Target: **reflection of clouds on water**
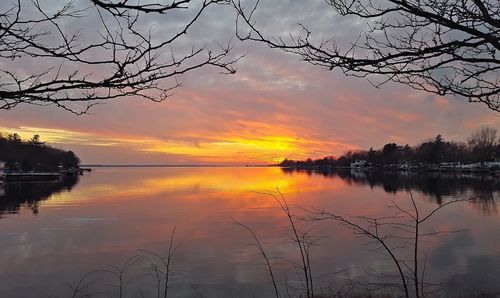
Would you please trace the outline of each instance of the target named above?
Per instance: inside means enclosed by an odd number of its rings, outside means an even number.
[[[278,168],[217,168],[121,169],[99,169],[81,178],[78,187],[51,197],[39,205],[40,213],[36,217],[22,207],[20,214],[6,216],[0,223],[0,235],[11,234],[0,242],[0,279],[5,281],[6,287],[0,287],[0,297],[29,297],[33,292],[45,297],[65,297],[68,291],[63,282],[76,282],[84,273],[112,264],[119,265],[142,249],[165,254],[173,226],[177,226],[176,239],[181,245],[175,256],[175,269],[183,272],[173,278],[172,294],[181,297],[195,297],[197,292],[205,297],[269,297],[272,293],[272,286],[262,267],[262,257],[253,244],[251,236],[233,223],[232,217],[252,227],[279,271],[281,282],[287,272],[290,284],[297,281],[293,266],[299,259],[297,247],[290,242],[285,216],[273,198],[254,191],[279,186],[295,214],[302,215],[303,208],[323,208],[339,214],[351,215],[382,216],[389,212],[386,206],[393,200],[402,206],[410,203],[407,188],[399,186],[400,181],[406,181],[406,185],[425,185],[425,181],[397,180],[395,185],[398,192],[389,194],[379,185],[336,176],[285,174]],[[486,216],[475,209],[475,204],[460,203],[444,208],[422,227],[422,233],[463,228],[468,232],[445,235],[422,241],[422,255],[429,250],[427,271],[428,281],[443,281],[455,275],[476,274],[468,270],[482,270],[479,266],[470,265],[472,256],[487,255],[499,247],[500,237],[492,237],[498,230],[500,216]],[[323,237],[318,246],[313,247],[312,261],[314,274],[323,278],[318,280],[318,287],[344,281],[344,276],[327,275],[347,268],[350,277],[360,281],[380,281],[367,274],[367,267],[392,274],[395,269],[389,259],[365,245],[365,239],[356,238],[349,229],[330,222],[312,223],[307,222],[300,226],[305,230],[313,226],[312,236]],[[418,206],[427,211],[437,207],[436,200],[420,191],[414,191]],[[155,296],[149,290],[150,280],[145,278],[131,285],[129,289],[145,290],[145,297]],[[397,254],[403,258],[408,257],[407,250],[399,250]],[[110,289],[108,281],[103,279],[103,289]],[[361,177],[362,181],[378,181],[371,177]],[[142,274],[143,267],[139,266],[134,273]]]
[[[435,267],[445,271],[450,269],[457,271],[463,271],[463,252],[466,251],[474,246],[474,239],[467,231],[463,231],[455,234],[442,236],[438,239],[440,240],[438,244],[429,256],[428,261]],[[461,270],[456,270],[461,267]]]
[[[500,281],[500,255],[496,255],[493,253],[490,255],[470,255],[466,257],[465,262],[466,267],[463,273],[456,274],[452,279],[453,287],[448,288],[448,295],[451,297],[455,297],[462,296],[464,292],[481,293],[491,293],[491,296],[484,296],[487,297],[497,297],[500,293],[499,287]]]

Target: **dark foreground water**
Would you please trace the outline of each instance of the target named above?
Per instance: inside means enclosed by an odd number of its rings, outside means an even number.
[[[264,261],[250,233],[233,221],[237,220],[250,227],[256,234],[270,259],[281,295],[300,295],[304,284],[298,247],[290,238],[291,231],[285,215],[274,198],[261,192],[280,190],[284,194],[293,214],[306,219],[316,216],[310,211],[327,210],[368,228],[369,222],[355,216],[386,217],[399,213],[396,219],[386,220],[386,224],[398,222],[399,226],[381,225],[379,232],[385,238],[407,273],[414,268],[412,257],[414,241],[406,232],[411,222],[406,214],[388,206],[396,204],[413,215],[410,196],[412,192],[421,216],[456,198],[472,199],[444,207],[423,223],[420,232],[428,235],[420,237],[418,251],[419,280],[424,280],[427,294],[440,288],[442,297],[484,293],[498,293],[500,289],[500,218],[497,207],[500,202],[500,179],[489,176],[457,175],[421,175],[349,172],[331,173],[296,172],[274,168],[99,168],[86,176],[55,182],[33,183],[9,183],[0,198],[0,297],[70,297],[91,294],[95,297],[119,297],[119,276],[112,274],[131,257],[130,266],[122,270],[122,297],[157,297],[157,278],[145,256],[154,261],[154,256],[142,249],[166,256],[172,231],[176,226],[175,243],[181,243],[172,260],[172,274],[168,291],[168,297],[273,297],[274,291]],[[390,283],[400,284],[394,263],[367,238],[334,221],[309,221],[297,221],[298,230],[308,231],[309,240],[317,240],[309,251],[315,293],[348,293],[377,290],[401,295],[397,289],[389,287]],[[71,288],[81,280],[81,291],[74,293]],[[98,269],[84,279],[85,274]]]

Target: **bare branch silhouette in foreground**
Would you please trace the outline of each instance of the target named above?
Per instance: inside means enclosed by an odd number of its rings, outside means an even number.
[[[275,193],[262,193],[273,197],[287,217],[292,231],[291,238],[300,250],[306,268],[301,273],[304,280],[309,280],[309,292],[306,283],[304,287],[305,297],[313,297],[317,295],[311,290],[314,281],[318,276],[313,277],[311,273],[311,254],[310,247],[317,242],[302,232],[298,228],[298,222],[333,221],[352,230],[356,236],[369,240],[364,244],[371,250],[389,258],[388,264],[394,265],[397,272],[395,273],[371,269],[368,272],[380,281],[367,283],[352,280],[347,276],[347,284],[335,289],[331,289],[327,295],[333,297],[357,296],[364,297],[366,292],[369,298],[375,293],[394,295],[394,288],[398,291],[397,297],[402,293],[404,297],[426,297],[436,295],[445,288],[453,286],[452,282],[435,282],[426,280],[426,269],[428,252],[423,252],[423,245],[432,237],[465,231],[463,229],[443,230],[424,229],[424,225],[441,210],[453,204],[470,201],[473,199],[452,199],[429,210],[419,207],[412,193],[409,192],[409,205],[403,207],[402,203],[391,202],[386,209],[392,214],[382,217],[350,216],[342,216],[320,209],[304,210],[306,215],[301,217],[293,214],[283,194],[279,190]],[[265,250],[258,236],[250,227],[235,220],[236,223],[251,233],[256,245],[266,262],[270,277],[274,286],[276,297],[280,297],[276,275],[270,256]],[[332,274],[346,273],[346,269]],[[362,293],[358,293],[358,289],[362,289]],[[287,295],[291,296],[287,288]],[[299,235],[295,239],[293,235]],[[323,298],[323,293],[319,294]]]
[[[263,246],[258,237],[252,229],[248,226],[234,219],[233,219],[236,224],[237,224],[248,231],[252,236],[258,249],[265,261],[273,286],[276,297],[277,298],[281,297],[280,296],[276,278],[273,269],[270,258],[267,255]]]
[[[123,297],[127,297],[126,288],[130,283],[138,281],[140,277],[154,278],[154,286],[157,298],[167,298],[169,286],[173,275],[180,272],[177,270],[173,270],[172,266],[173,258],[181,243],[176,243],[175,238],[176,227],[174,227],[170,235],[169,246],[166,255],[162,255],[153,251],[140,249],[141,254],[135,255],[127,259],[121,266],[109,265],[102,269],[91,271],[83,275],[75,284],[67,283],[71,290],[73,298],[92,297],[98,295]],[[99,280],[111,281],[112,293],[105,292],[106,288],[96,285]]]
[[[148,260],[151,266],[152,273],[150,274],[155,277],[156,282],[157,286],[157,297],[160,298],[161,297],[162,283],[163,281],[163,297],[166,298],[168,293],[168,287],[169,281],[172,275],[177,272],[172,270],[172,263],[173,257],[178,248],[180,247],[181,243],[175,244],[174,238],[176,229],[175,226],[172,231],[169,246],[168,251],[166,256],[162,256],[154,252],[147,250],[139,250],[145,253],[144,257]]]
[[[306,297],[310,298],[318,296],[314,286],[315,277],[312,272],[312,248],[318,245],[322,237],[316,237],[311,235],[312,229],[300,229],[299,224],[303,219],[295,215],[292,211],[286,199],[279,189],[274,192],[257,192],[257,193],[270,196],[278,203],[279,207],[285,215],[287,220],[288,234],[292,244],[298,249],[299,261],[297,262],[289,260],[293,265],[296,274],[302,284],[302,288],[298,289],[300,293],[299,297]],[[270,256],[266,252],[259,238],[252,228],[234,219],[234,222],[250,232],[260,253],[263,257],[273,285],[276,297],[286,296],[290,298],[290,286],[286,280],[283,282],[285,286],[285,294],[281,295],[279,290],[277,277]]]
[[[259,0],[246,1],[254,4],[245,5],[239,0],[231,0],[238,14],[236,25],[237,34],[240,39],[262,42],[273,48],[297,55],[303,60],[328,70],[340,68],[347,76],[368,77],[373,85],[378,87],[390,81],[404,84],[416,89],[440,95],[449,94],[466,98],[471,102],[479,102],[500,113],[500,2],[495,0],[385,0],[381,1],[365,0],[325,0],[325,8],[358,24],[359,32],[358,38],[350,44],[342,44],[334,39],[326,40],[317,36],[336,35],[345,29],[339,27],[337,32],[315,32],[299,23],[299,29],[302,33],[294,34],[290,33],[289,37],[267,36],[265,28],[256,21],[258,12]]]
[[[439,211],[452,204],[470,201],[469,199],[452,199],[425,213],[420,210],[411,192],[410,193],[410,207],[403,207],[394,201],[387,208],[395,211],[392,215],[381,217],[351,216],[341,216],[325,210],[311,210],[311,220],[331,220],[353,230],[356,235],[368,239],[367,245],[374,246],[373,250],[379,252],[388,257],[397,269],[397,275],[375,273],[379,278],[392,280],[399,279],[399,282],[381,282],[375,286],[383,289],[394,288],[402,290],[405,297],[425,297],[438,292],[449,284],[429,282],[425,280],[427,253],[422,254],[420,245],[426,238],[444,234],[455,233],[463,231],[462,229],[451,230],[423,231],[423,225]],[[405,258],[405,253],[410,254],[409,258]]]
[[[302,217],[294,214],[283,194],[278,189],[277,193],[267,192],[262,194],[271,196],[276,202],[287,218],[287,229],[292,245],[296,248],[298,261],[290,259],[274,257],[269,254],[256,232],[248,225],[233,219],[235,223],[250,233],[255,245],[263,259],[273,287],[275,297],[416,297],[430,297],[439,296],[445,288],[455,286],[450,282],[428,280],[426,243],[433,237],[462,232],[464,229],[435,229],[426,225],[444,209],[454,204],[471,201],[467,199],[451,199],[435,207],[421,207],[410,191],[408,202],[393,202],[384,209],[390,215],[377,217],[361,216],[343,216],[321,209],[300,209],[305,213]],[[335,285],[329,280],[330,288],[321,288],[319,279],[342,273],[348,273],[349,269],[313,276],[312,262],[314,255],[311,249],[321,238],[311,236],[311,229],[303,228],[324,221],[332,221],[353,231],[354,235],[366,240],[365,244],[368,249],[380,256],[387,257],[387,266],[394,266],[393,270],[380,267],[376,269],[370,268],[368,273],[373,275],[378,281],[352,280],[348,274],[344,285]],[[112,294],[122,298],[131,292],[126,288],[132,281],[136,282],[141,277],[153,278],[156,297],[167,297],[171,276],[177,272],[172,269],[172,260],[179,247],[174,238],[175,227],[171,235],[166,256],[147,250],[140,250],[143,254],[132,256],[121,266],[111,266],[85,274],[75,285],[70,285],[74,297],[88,297],[107,293],[102,288],[100,293],[92,285],[105,274],[107,284],[110,276],[112,285]],[[278,280],[278,271],[284,272],[273,259],[278,258],[292,263],[297,279],[298,287],[291,286],[285,274],[284,281]],[[132,275],[134,265],[141,274]]]
[[[93,289],[93,285],[97,282],[102,275],[108,275],[112,277],[113,282],[111,285],[112,288],[116,289],[118,298],[124,297],[126,288],[134,279],[127,276],[127,274],[139,260],[141,256],[135,255],[126,260],[121,266],[109,265],[105,268],[92,271],[85,274],[75,285],[68,283],[66,284],[72,289],[72,298],[87,297],[91,297],[99,294],[99,291]]]
[[[38,1],[18,0],[13,2],[7,1],[0,4],[0,97],[0,109],[10,109],[20,104],[54,105],[77,114],[85,113],[93,106],[106,100],[132,96],[159,102],[165,100],[181,83],[177,80],[181,75],[206,66],[213,66],[228,74],[234,73],[234,60],[229,59],[230,46],[201,44],[186,45],[186,35],[191,31],[207,8],[225,2],[225,0],[205,0],[200,3],[188,0],[174,1],[169,4],[144,4],[125,1],[102,0],[70,1],[60,4]],[[153,17],[165,20],[167,28],[160,28]],[[169,22],[175,17],[177,22]]]

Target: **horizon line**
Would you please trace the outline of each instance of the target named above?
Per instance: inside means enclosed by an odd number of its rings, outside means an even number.
[[[206,164],[95,164],[92,163],[88,164],[81,164],[80,167],[262,167],[277,166],[277,164],[260,164],[254,165],[246,164],[236,165]]]

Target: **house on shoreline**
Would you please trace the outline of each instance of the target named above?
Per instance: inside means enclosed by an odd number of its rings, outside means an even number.
[[[365,160],[356,160],[356,161],[351,163],[350,166],[351,169],[362,169],[366,167],[367,165],[367,161]]]

